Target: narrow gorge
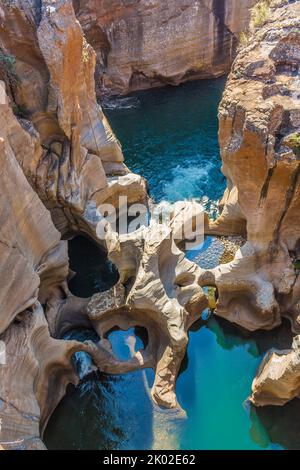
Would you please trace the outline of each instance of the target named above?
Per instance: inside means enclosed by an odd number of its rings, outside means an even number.
[[[72,0],[0,0],[0,147],[1,151],[0,326],[0,450],[78,449],[300,449],[300,238],[298,234],[300,131],[300,2],[296,0],[164,0]],[[199,243],[191,247],[193,236]]]

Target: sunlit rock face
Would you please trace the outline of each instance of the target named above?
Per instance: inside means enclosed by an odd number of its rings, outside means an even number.
[[[95,217],[97,205],[105,201],[117,203],[119,194],[128,194],[130,202],[145,200],[145,184],[142,178],[131,174],[124,165],[121,149],[96,101],[94,82],[95,53],[85,40],[80,26],[76,19],[71,1],[16,1],[0,1],[0,149],[1,163],[0,180],[1,184],[0,237],[0,340],[5,349],[5,363],[0,365],[0,448],[44,448],[40,436],[50,415],[65,392],[66,384],[77,381],[71,362],[71,356],[75,351],[88,349],[84,344],[53,339],[49,331],[49,324],[54,324],[60,306],[70,295],[67,286],[69,271],[67,246],[60,236],[68,237],[77,232],[86,233],[97,240]],[[80,300],[76,304],[81,311],[83,306]]]
[[[186,351],[188,340],[188,331],[194,322],[200,319],[201,313],[208,305],[208,301],[198,281],[202,272],[201,268],[195,263],[188,260],[176,244],[178,237],[178,231],[182,226],[183,220],[187,221],[190,216],[196,209],[193,204],[175,206],[172,220],[164,226],[153,221],[148,228],[144,227],[130,234],[116,236],[114,242],[107,240],[108,256],[118,269],[120,276],[119,283],[106,298],[100,294],[95,294],[88,307],[88,316],[101,339],[100,343],[102,347],[111,349],[106,338],[108,332],[115,327],[126,330],[133,326],[144,327],[148,333],[148,343],[146,349],[138,352],[128,364],[110,360],[102,364],[102,370],[115,373],[142,368],[151,367],[155,372],[155,378],[152,390],[152,397],[155,403],[168,408],[179,408],[175,390],[177,376]]]
[[[1,78],[6,82],[6,90],[11,100],[11,107],[27,134],[27,141],[31,139],[35,154],[26,159],[21,155],[21,165],[30,183],[50,211],[55,224],[63,234],[83,230],[94,236],[93,231],[87,219],[91,217],[90,208],[98,205],[108,199],[116,201],[119,193],[123,194],[125,185],[132,202],[145,200],[145,185],[142,179],[129,174],[123,163],[123,156],[120,146],[96,101],[94,79],[94,72],[96,56],[92,48],[87,44],[80,26],[76,19],[71,1],[63,0],[54,2],[46,0],[42,2],[13,0],[13,2],[2,2],[0,22]],[[116,171],[118,178],[110,179]]]
[[[300,396],[300,336],[296,336],[290,350],[272,350],[266,355],[260,367],[256,377],[252,385],[252,394],[250,398],[253,403],[257,406],[272,405],[283,405],[289,401]]]
[[[220,131],[219,136],[224,173],[228,181],[228,187],[224,199],[224,210],[219,220],[209,228],[226,232],[241,233],[246,229],[247,243],[239,250],[233,262],[216,268],[213,273],[219,296],[216,313],[233,322],[250,330],[271,329],[280,324],[282,316],[287,316],[291,321],[294,333],[300,332],[299,287],[299,242],[300,230],[297,221],[299,217],[300,129],[299,71],[300,43],[300,2],[276,2],[271,7],[265,24],[258,26],[248,40],[248,45],[241,50],[233,66],[219,110]]]
[[[96,84],[99,95],[106,94],[125,94],[131,91],[169,84],[176,85],[187,80],[212,77],[216,77],[228,72],[235,54],[239,33],[247,28],[249,17],[249,10],[254,4],[256,0],[165,0],[131,0],[125,2],[121,0],[73,0],[75,11],[89,42],[94,48],[97,54]]]
[[[78,383],[70,360],[76,351],[88,351],[100,370],[113,373],[151,366],[157,372],[152,399],[163,406],[176,407],[175,383],[180,364],[185,353],[188,329],[207,305],[207,300],[198,282],[200,268],[185,258],[172,239],[172,233],[179,231],[178,225],[165,227],[165,233],[153,243],[159,229],[145,229],[144,240],[137,231],[123,239],[115,232],[105,240],[98,237],[97,224],[101,218],[96,209],[102,203],[111,203],[118,209],[118,195],[127,195],[129,204],[147,200],[145,182],[141,177],[131,174],[124,164],[121,149],[96,101],[94,86],[95,52],[86,42],[70,0],[14,1],[0,3],[0,106],[1,204],[0,263],[1,303],[0,320],[1,362],[5,351],[5,360],[0,366],[0,447],[6,449],[44,449],[41,438],[49,417],[64,394],[68,383]],[[104,245],[120,271],[119,291],[125,291],[121,305],[124,310],[123,318],[116,320],[118,295],[115,290],[96,295],[93,299],[81,299],[71,295],[67,285],[69,270],[66,239],[77,233],[87,234],[98,243]],[[114,357],[103,337],[107,331],[102,321],[102,314],[106,324],[129,325],[133,322],[148,327],[150,351],[146,362],[139,356],[128,363],[122,363]],[[76,327],[94,327],[100,334],[101,341],[97,344],[60,340],[63,332]],[[132,273],[131,256],[136,259],[136,269]],[[129,274],[136,282],[129,288]]]

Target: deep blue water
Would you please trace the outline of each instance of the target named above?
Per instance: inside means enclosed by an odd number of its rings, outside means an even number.
[[[206,196],[211,200],[219,199],[222,195],[226,184],[225,179],[220,170],[221,164],[217,135],[218,129],[217,108],[220,101],[225,84],[225,78],[212,81],[201,81],[188,83],[176,88],[168,87],[139,93],[131,97],[116,99],[109,106],[116,109],[104,108],[105,112],[114,131],[122,145],[126,164],[131,170],[145,177],[148,181],[150,194],[157,203],[163,200],[172,202],[186,198],[195,198],[200,199]]]
[[[284,407],[266,407],[259,410],[249,406],[247,399],[251,390],[251,383],[264,353],[271,347],[287,348],[292,340],[287,322],[277,330],[246,335],[225,321],[212,317],[207,320],[199,320],[190,333],[188,349],[177,384],[178,399],[187,416],[183,419],[173,412],[162,410],[152,404],[148,394],[154,377],[152,370],[113,377],[94,372],[85,377],[77,388],[70,387],[67,394],[50,420],[45,436],[48,448],[97,449],[263,449],[300,448],[300,401],[295,400]],[[200,199],[206,196],[212,201],[219,199],[226,183],[220,172],[221,165],[217,137],[217,109],[225,81],[221,80],[194,82],[175,88],[166,88],[140,93],[133,97],[114,100],[105,111],[122,146],[130,169],[148,178],[151,196],[158,202],[162,200],[174,201],[186,197]],[[72,293],[86,297],[98,290],[103,290],[116,282],[116,274],[113,268],[90,242],[80,239],[70,243],[71,268],[79,272],[72,282]],[[208,268],[217,264],[223,249],[217,239],[208,238],[199,250],[188,253],[189,258]],[[127,332],[113,332],[110,337],[114,350],[119,357],[125,359],[129,353],[127,338],[135,336],[138,348],[143,344],[138,331],[131,330]],[[75,361],[80,372],[92,370],[91,360],[81,353]],[[68,338],[96,338],[94,332],[72,332]]]

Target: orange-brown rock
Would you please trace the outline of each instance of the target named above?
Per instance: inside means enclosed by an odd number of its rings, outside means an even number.
[[[292,399],[300,397],[300,336],[296,336],[290,350],[271,350],[265,357],[260,367],[256,377],[252,385],[252,394],[250,399],[256,406],[273,405],[283,405]]]
[[[45,447],[40,437],[51,414],[65,393],[66,387],[69,383],[77,383],[78,379],[74,372],[71,360],[72,355],[76,352],[85,349],[85,345],[74,341],[66,341],[54,339],[50,336],[47,322],[41,305],[37,302],[35,307],[23,314],[19,321],[12,324],[1,337],[6,347],[6,364],[0,366],[0,416],[1,420],[0,441],[2,448],[10,450],[27,450],[44,449]]]
[[[141,178],[128,172],[124,164],[120,147],[96,101],[94,86],[95,53],[86,42],[69,0],[52,1],[14,0],[0,3],[0,79],[0,127],[1,189],[0,218],[1,222],[0,245],[0,344],[5,346],[6,365],[0,364],[0,443],[2,448],[44,448],[39,437],[50,415],[64,394],[67,383],[76,381],[70,358],[75,351],[88,350],[93,353],[93,349],[84,344],[51,338],[45,311],[54,324],[60,306],[70,297],[66,282],[69,273],[67,243],[60,238],[76,232],[87,233],[96,239],[97,207],[100,202],[111,201],[118,205],[118,193],[124,194],[127,190],[130,202],[145,200],[145,184]],[[82,302],[77,298],[73,310],[75,324],[79,314],[74,308],[82,309]],[[97,366],[102,367],[102,353],[97,350]],[[117,167],[120,175],[112,178],[109,173]],[[102,164],[107,166],[107,175]]]
[[[176,378],[187,344],[187,331],[208,302],[198,282],[202,270],[197,265],[187,260],[173,241],[172,234],[180,229],[179,225],[164,227],[164,232],[157,240],[158,227],[145,228],[123,237],[112,231],[106,233],[107,239],[99,240],[97,226],[102,216],[97,210],[99,203],[111,203],[118,209],[118,195],[126,195],[130,204],[146,199],[145,183],[142,178],[129,172],[124,164],[120,147],[96,102],[93,77],[96,55],[86,42],[69,0],[50,1],[15,0],[0,4],[0,102],[1,213],[0,252],[0,447],[6,449],[43,449],[42,434],[51,414],[64,394],[67,383],[78,383],[71,362],[72,355],[79,350],[91,353],[96,367],[108,373],[122,373],[144,367],[154,367],[156,377],[153,389],[153,398],[157,403],[171,407],[178,406],[175,391]],[[66,286],[69,273],[66,241],[60,241],[75,233],[88,234],[98,242],[104,244],[120,269],[119,291],[124,292],[134,256],[137,268],[131,273],[136,280],[131,290],[128,285],[121,306],[116,305],[118,298],[115,290],[94,296],[92,300],[73,297]],[[122,362],[116,358],[104,337],[109,325],[129,326],[134,322],[146,326],[150,337],[148,350],[133,357],[131,361]],[[59,340],[70,327],[95,327],[101,337],[98,344]]]
[[[219,136],[224,172],[228,181],[224,209],[219,220],[210,227],[229,233],[237,233],[246,227],[248,241],[237,253],[233,262],[216,268],[213,273],[219,296],[216,313],[250,330],[271,329],[280,324],[282,315],[288,317],[295,332],[300,332],[299,249],[300,230],[297,221],[299,217],[300,133],[299,69],[300,65],[300,2],[288,3],[283,1],[272,3],[267,17],[248,39],[248,45],[241,50],[233,66],[219,110],[220,131]]]
[[[52,1],[42,0],[40,7],[34,0],[8,2],[1,3],[0,28],[0,73],[5,81],[7,93],[10,97],[13,110],[24,129],[18,154],[22,168],[30,183],[51,213],[54,223],[62,233],[68,235],[73,232],[84,231],[95,238],[94,228],[89,221],[97,216],[94,209],[107,198],[118,204],[118,195],[124,192],[123,188],[128,184],[127,192],[131,202],[145,200],[145,183],[141,177],[126,174],[121,148],[96,100],[94,83],[95,53],[87,43],[74,13],[72,2],[67,0]],[[24,140],[33,149],[29,157],[25,159],[22,150]],[[107,178],[116,165],[120,176],[111,183]],[[3,116],[4,124],[11,111],[8,107]],[[11,141],[16,145],[13,135]]]
[[[125,2],[121,0],[73,0],[76,13],[86,35],[88,42],[95,48],[97,56],[96,80],[99,94],[125,94],[131,91],[169,84],[176,85],[187,80],[220,76],[228,72],[235,53],[239,33],[247,28],[249,19],[249,10],[254,4],[256,0],[176,0],[132,0]]]

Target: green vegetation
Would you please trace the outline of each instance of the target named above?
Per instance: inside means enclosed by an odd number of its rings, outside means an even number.
[[[251,30],[254,30],[262,26],[266,23],[268,19],[270,14],[270,10],[271,0],[263,0],[258,3],[252,8],[250,27]]]
[[[249,30],[240,33],[239,37],[239,41],[240,47],[247,47],[250,41],[251,36],[255,31],[266,23],[270,16],[270,7],[273,1],[274,0],[260,0],[251,10],[251,16]]]
[[[216,308],[216,289],[217,288],[209,286],[211,287],[208,287],[207,296],[209,305],[209,309],[213,312]]]
[[[296,156],[300,157],[300,133],[298,132],[291,134],[284,139],[284,144],[288,147],[292,149]]]
[[[239,43],[242,48],[243,46],[243,48],[248,46],[249,42],[249,33],[247,32],[241,32],[239,36]]]
[[[16,70],[16,60],[14,56],[6,54],[0,49],[0,76],[4,81],[8,81],[10,85],[14,86],[18,84],[19,79]]]
[[[298,271],[299,269],[300,271],[300,260],[296,259],[298,260],[293,261],[293,263],[294,269]]]

